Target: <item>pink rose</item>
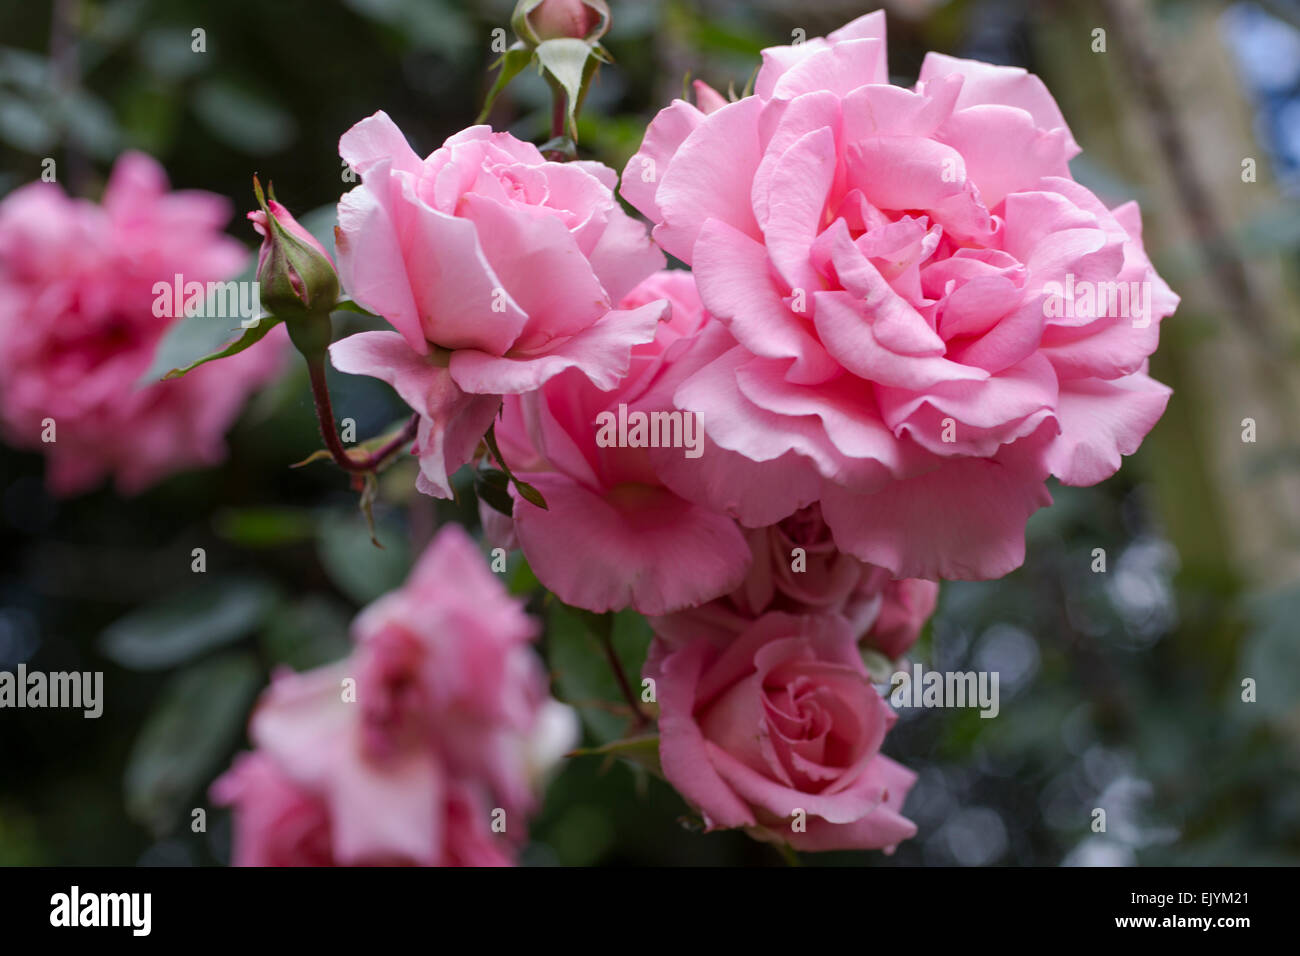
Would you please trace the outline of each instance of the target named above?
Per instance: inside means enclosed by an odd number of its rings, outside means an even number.
[[[612,389],[627,372],[631,347],[650,341],[666,305],[652,301],[628,310],[613,305],[665,261],[639,223],[623,212],[613,193],[615,173],[595,162],[546,162],[534,146],[480,125],[458,133],[422,160],[386,114],[380,112],[351,128],[340,140],[340,153],[364,181],[341,200],[336,244],[343,287],[359,304],[389,320],[398,333],[368,332],[346,338],[331,347],[331,362],[342,371],[385,379],[423,419],[416,449],[421,461],[420,491],[450,498],[449,474],[469,460],[499,407],[499,396],[529,392],[567,369],[575,369],[602,389]]]
[[[1025,520],[1050,500],[1043,481],[1052,473],[1068,484],[1094,484],[1113,473],[1159,418],[1171,392],[1145,374],[1160,322],[1178,303],[1145,256],[1135,204],[1110,209],[1070,177],[1067,161],[1079,151],[1053,99],[1039,79],[1020,70],[929,54],[914,90],[888,84],[883,13],[873,13],[820,40],[765,51],[754,95],[706,113],[680,100],[659,114],[623,175],[623,195],[657,223],[653,235],[665,250],[692,265],[704,304],[730,335],[700,334],[689,362],[702,366],[674,394],[678,406],[701,413],[711,441],[753,463],[773,463],[768,480],[711,481],[709,500],[752,525],[771,523],[816,499],[840,549],[902,577],[990,578],[1005,574],[1023,561]]]
[[[646,614],[661,614],[713,598],[739,585],[749,562],[749,549],[733,519],[684,499],[663,483],[660,466],[672,461],[690,461],[685,443],[704,436],[696,424],[671,407],[671,393],[682,372],[674,363],[705,320],[690,276],[682,271],[658,273],[636,287],[619,306],[636,312],[643,302],[671,302],[671,319],[661,324],[653,341],[633,348],[629,373],[616,388],[603,392],[575,369],[560,374],[529,395],[507,397],[496,432],[501,451],[515,473],[543,493],[547,510],[515,497],[513,534],[541,583],[567,603],[599,612],[632,607]],[[654,411],[672,415],[673,420],[650,428]],[[678,445],[653,449],[645,444],[662,436]]]
[[[875,649],[891,660],[896,660],[906,653],[916,641],[937,605],[939,590],[939,583],[922,579],[888,580],[883,584],[880,609],[874,622],[862,641],[865,646]]]
[[[665,777],[703,815],[708,829],[744,827],[759,838],[805,850],[882,849],[888,853],[917,830],[900,812],[916,774],[879,753],[882,741],[896,717],[871,684],[852,631],[843,619],[833,616],[798,617],[771,612],[729,642],[700,638],[678,644],[656,638],[647,660],[645,675],[655,681],[660,708],[660,756]]]
[[[264,753],[245,753],[237,756],[231,768],[212,785],[211,796],[216,805],[236,807],[232,855],[232,865],[244,867],[307,866],[335,866],[330,840],[330,819],[327,805],[290,781]]]
[[[917,579],[893,580],[889,572],[838,551],[816,503],[798,511],[776,524],[745,532],[754,558],[744,581],[734,591],[700,607],[686,609],[651,622],[660,636],[720,635],[738,633],[769,610],[794,614],[834,614],[843,617],[862,642],[894,659],[912,645],[936,604],[938,583]]]
[[[217,804],[234,808],[233,865],[241,867],[318,867],[344,865],[335,855],[331,836],[337,822],[331,820],[329,804],[294,784],[264,753],[239,754],[230,770],[214,783],[211,796]],[[440,866],[509,866],[512,862],[501,840],[491,833],[489,810],[472,788],[451,780],[442,805],[431,808],[443,816],[435,823],[445,836]],[[399,855],[367,857],[364,862],[371,865],[411,865],[415,860]]]
[[[236,806],[241,859],[263,860],[286,840],[297,846],[297,837],[271,825],[291,812],[294,821],[329,819],[329,858],[342,865],[397,862],[430,866],[505,860],[523,838],[527,816],[535,810],[539,779],[577,735],[573,712],[548,697],[546,676],[530,646],[537,627],[487,569],[484,556],[459,526],[448,525],[438,535],[417,564],[405,586],[364,609],[354,623],[355,652],[343,662],[303,674],[278,673],[249,721],[258,759],[274,766],[270,785],[254,780],[245,799],[234,788],[245,772],[239,765],[213,787],[215,796]],[[491,825],[499,812],[505,836],[495,836]]]
[[[0,200],[0,413],[4,438],[15,446],[42,450],[47,459],[47,484],[56,495],[81,494],[111,475],[119,492],[134,495],[178,470],[218,463],[225,455],[223,437],[251,391],[269,378],[279,366],[284,338],[195,371],[180,379],[138,387],[166,330],[178,319],[174,308],[155,308],[161,297],[174,307],[172,288],[178,274],[186,284],[225,281],[241,270],[247,256],[243,247],[220,231],[232,214],[227,200],[204,191],[169,192],[165,173],[155,161],[141,153],[126,153],[117,161],[100,205],[66,196],[56,184],[33,182]]]

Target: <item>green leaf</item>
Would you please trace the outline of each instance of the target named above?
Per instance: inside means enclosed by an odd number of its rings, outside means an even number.
[[[279,152],[289,146],[297,137],[297,123],[292,114],[283,109],[270,95],[242,83],[224,77],[204,81],[196,88],[192,101],[192,108],[199,119],[211,133],[226,145],[244,154],[260,157]]]
[[[571,105],[569,111],[569,124],[575,139],[577,138],[577,115],[581,112],[592,81],[597,71],[602,63],[612,63],[612,58],[599,44],[595,44],[590,47],[590,54],[584,66],[576,105]]]
[[[522,43],[516,43],[506,50],[494,66],[499,71],[492,87],[486,96],[483,107],[476,121],[480,124],[486,122],[496,99],[509,83],[533,61],[533,51]]]
[[[317,533],[317,552],[322,565],[330,579],[341,592],[359,604],[366,604],[401,585],[409,572],[412,561],[409,541],[400,523],[379,521],[377,535],[386,544],[383,549],[375,548],[371,542],[371,533],[364,516],[356,512],[345,513],[329,512],[319,523]]]
[[[519,0],[512,14],[511,25],[515,33],[520,39],[536,44],[538,38],[530,26],[527,19],[528,15],[544,1],[542,0]]]
[[[283,605],[276,612],[262,637],[262,644],[270,660],[277,664],[285,664],[300,672],[340,660],[349,652],[351,645],[348,637],[350,610],[341,602],[327,595],[311,594],[290,604]]]
[[[273,507],[225,508],[215,514],[212,522],[215,533],[223,539],[244,548],[272,548],[295,544],[312,538],[317,520],[309,509],[284,506]]]
[[[533,486],[521,481],[511,472],[500,451],[495,436],[495,422],[483,436],[484,443],[502,471],[524,499],[545,511],[548,507],[543,496]],[[513,507],[509,510],[502,513],[512,514]]]
[[[577,139],[576,117],[585,96],[585,90],[594,72],[594,67],[589,70],[588,63],[589,59],[599,64],[590,44],[582,40],[570,38],[559,38],[545,41],[537,46],[535,52],[538,63],[550,80],[559,85],[566,95],[567,124],[572,138]]]
[[[273,328],[282,321],[274,316],[262,316],[252,325],[246,327],[242,335],[222,349],[204,356],[183,367],[170,370],[163,376],[164,380],[178,378],[195,368],[212,361],[240,353],[259,341]]]
[[[548,510],[548,506],[544,498],[536,488],[527,483],[515,478],[514,484],[520,495],[527,501],[535,506],[544,510]]]
[[[278,600],[275,590],[268,583],[252,578],[227,578],[203,583],[134,611],[110,625],[101,635],[98,646],[108,658],[125,667],[137,670],[154,670],[172,667],[213,649],[231,644],[247,636],[262,624]]]
[[[606,623],[603,616],[571,608],[557,601],[552,604],[548,618],[547,643],[548,661],[561,699],[578,709],[591,735],[602,744],[622,738],[633,718],[610,667],[595,628]],[[613,616],[612,624],[613,645],[634,692],[641,694],[640,674],[652,634],[644,618],[632,611],[625,611]]]
[[[1239,674],[1228,684],[1232,713],[1251,718],[1270,718],[1281,721],[1289,716],[1294,719],[1300,694],[1300,641],[1295,640],[1295,623],[1300,617],[1300,588],[1294,587],[1253,595],[1245,601],[1245,608],[1252,627],[1240,650]],[[1248,704],[1242,701],[1243,688],[1241,682],[1245,678],[1254,678],[1256,701]]]
[[[509,478],[505,472],[490,467],[474,471],[475,490],[480,500],[498,512],[507,516],[513,516],[513,500],[508,492]]]
[[[238,740],[250,705],[264,678],[252,654],[230,653],[194,666],[175,676],[166,686],[159,701],[135,740],[125,769],[124,786],[127,811],[131,817],[160,836],[174,827],[178,818],[198,796],[199,787],[219,768],[221,762]]]
[[[528,596],[542,590],[541,585],[526,559],[520,552],[514,552],[511,557],[510,563],[512,567],[508,574],[507,588],[510,594],[514,596]]]
[[[347,311],[370,317],[376,317],[370,312],[353,300],[346,297],[341,297],[334,304],[333,311]]]
[[[38,155],[49,151],[57,141],[58,131],[48,115],[35,102],[29,102],[12,93],[0,97],[0,141],[20,151]]]
[[[385,26],[391,31],[394,41],[404,49],[431,50],[440,54],[441,58],[463,63],[477,39],[471,13],[463,2],[452,3],[447,0],[344,0],[345,5],[357,13]]]
[[[658,776],[663,777],[659,754],[659,735],[652,734],[616,740],[593,748],[582,748],[569,753],[568,757],[594,756],[616,757],[645,768]]]

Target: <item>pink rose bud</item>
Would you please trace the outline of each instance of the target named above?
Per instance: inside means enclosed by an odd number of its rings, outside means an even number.
[[[248,217],[263,240],[258,257],[257,277],[261,302],[267,312],[287,320],[310,314],[327,316],[339,295],[339,279],[333,263],[323,246],[295,220],[290,212],[272,197],[268,203],[263,196],[260,185],[255,178],[255,188],[261,208],[248,213]]]
[[[704,114],[710,114],[728,105],[728,99],[722,94],[701,80],[695,80],[692,84],[695,93],[697,108]]]
[[[528,43],[535,44],[555,39],[572,38],[595,42],[608,31],[610,15],[608,7],[604,0],[536,0],[522,0],[516,7],[513,22],[518,35]]]
[[[889,581],[883,588],[880,610],[870,631],[862,639],[861,644],[877,650],[892,660],[900,657],[912,647],[938,604],[939,583],[922,579],[900,579]]]

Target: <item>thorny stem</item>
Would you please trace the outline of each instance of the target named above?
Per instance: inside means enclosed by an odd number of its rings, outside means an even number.
[[[352,457],[343,445],[336,427],[332,405],[327,386],[323,359],[308,359],[308,366],[314,403],[321,435],[332,458],[338,466],[347,472],[357,474],[376,471],[394,454],[415,437],[419,421],[419,414],[413,414],[399,434],[365,458]]]
[[[607,615],[602,615],[597,627],[598,634],[609,664],[623,696],[635,716],[635,722],[632,734],[650,724],[651,720],[641,709],[640,704],[614,647],[612,638],[613,618]]]

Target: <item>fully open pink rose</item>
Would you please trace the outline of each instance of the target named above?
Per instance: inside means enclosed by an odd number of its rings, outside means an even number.
[[[851,627],[839,616],[794,616],[773,612],[753,623],[740,636],[720,642],[702,638],[676,643],[659,638],[652,644],[644,676],[655,680],[660,708],[660,753],[664,775],[703,816],[708,829],[745,827],[758,837],[806,850],[883,849],[890,853],[899,842],[914,835],[917,827],[900,813],[916,775],[880,753],[880,746],[896,716],[870,683]]]
[[[883,14],[874,12],[815,42],[766,50],[753,95],[706,113],[680,100],[659,114],[623,175],[623,195],[657,223],[653,234],[664,249],[692,265],[705,307],[725,325],[730,336],[700,335],[689,361],[702,366],[674,393],[678,406],[701,413],[712,442],[755,463],[774,463],[768,481],[714,481],[710,500],[751,524],[768,524],[818,498],[839,548],[902,577],[990,578],[1007,573],[1023,561],[1025,519],[1050,500],[1044,481],[1050,473],[1071,484],[1092,484],[1112,474],[1160,417],[1170,392],[1145,374],[1161,321],[1178,300],[1154,271],[1143,249],[1137,208],[1132,202],[1112,210],[1071,178],[1067,162],[1079,150],[1054,100],[1037,78],[1020,70],[930,54],[913,90],[888,83]]]
[[[178,470],[217,463],[225,454],[223,437],[250,392],[277,370],[285,343],[282,331],[258,348],[198,369],[180,379],[137,387],[168,328],[177,320],[173,285],[230,280],[247,260],[243,247],[220,231],[231,216],[230,203],[215,194],[193,191],[169,192],[165,173],[155,161],[140,153],[125,153],[116,163],[100,205],[68,197],[55,183],[32,183],[0,200],[0,422],[5,440],[16,446],[41,450],[47,458],[47,485],[59,496],[85,492],[110,475],[121,493],[135,494]],[[238,325],[238,317],[208,320]]]
[[[548,163],[534,146],[480,125],[454,135],[425,159],[418,157],[389,117],[381,111],[355,125],[340,140],[340,153],[363,180],[340,201],[336,248],[345,291],[366,308],[386,318],[398,333],[366,332],[333,344],[331,362],[342,371],[379,377],[390,383],[424,420],[417,442],[423,492],[450,498],[448,475],[469,458],[496,411],[499,396],[528,392],[571,368],[602,389],[612,389],[627,372],[631,347],[650,341],[666,306],[658,301],[624,309],[614,305],[665,261],[640,224],[623,212],[613,193],[616,175],[600,163]]]
[[[523,838],[542,774],[573,743],[577,727],[572,711],[548,697],[545,673],[529,646],[537,627],[488,570],[484,556],[458,525],[444,528],[419,561],[406,585],[366,608],[354,623],[355,652],[343,662],[303,674],[280,673],[263,697],[249,723],[258,763],[241,762],[213,787],[215,798],[236,805],[237,859],[254,861],[302,852],[321,853],[318,837],[307,840],[296,831],[328,820],[328,859],[343,865],[402,862],[416,865],[503,862]],[[504,813],[505,837],[492,836],[493,812]]]
[[[629,374],[614,390],[602,391],[575,369],[560,374],[530,395],[507,398],[496,432],[502,452],[514,472],[541,491],[548,506],[546,510],[515,497],[513,533],[539,580],[565,602],[599,612],[632,607],[647,614],[661,614],[713,598],[739,585],[750,559],[744,536],[731,518],[685,499],[664,484],[660,466],[672,461],[691,461],[683,444],[651,449],[649,427],[635,434],[636,416],[659,412],[673,416],[654,435],[679,436],[682,443],[703,434],[671,406],[671,395],[681,371],[673,364],[705,321],[690,275],[680,271],[658,273],[639,285],[619,305],[634,312],[645,302],[671,302],[671,320],[661,323],[654,341],[633,348]],[[620,421],[630,422],[625,435],[618,435]]]

